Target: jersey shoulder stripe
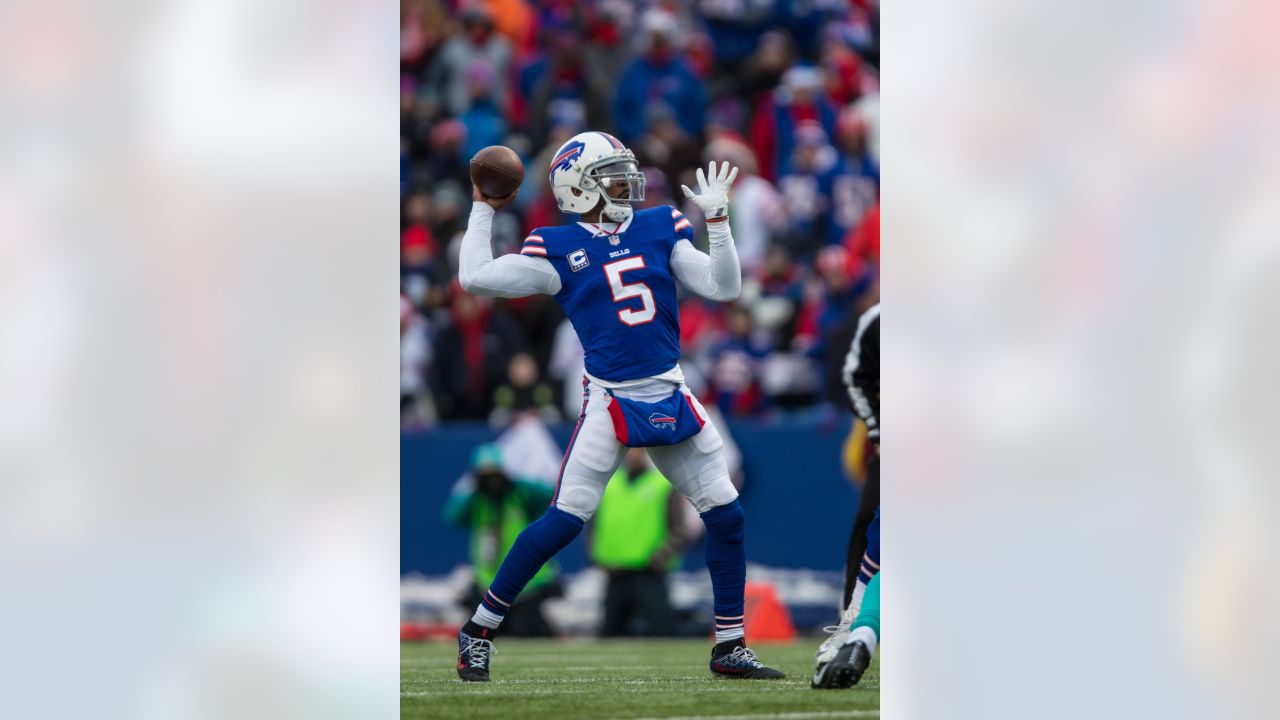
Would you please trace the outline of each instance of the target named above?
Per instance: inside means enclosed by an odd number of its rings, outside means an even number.
[[[542,257],[548,257],[544,235],[544,228],[537,228],[524,239],[520,254],[524,255]]]
[[[672,229],[675,236],[675,241],[682,239],[692,240],[694,234],[692,222],[678,209],[674,207],[668,206],[673,224]]]

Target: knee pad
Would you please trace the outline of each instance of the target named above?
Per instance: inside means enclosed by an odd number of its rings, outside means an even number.
[[[741,508],[737,505],[738,493],[732,482],[727,474],[717,473],[717,477],[703,484],[699,505],[705,506],[707,512],[730,505],[738,506],[738,512],[741,513]],[[701,512],[704,507],[697,507]]]
[[[594,509],[587,510],[565,502],[563,498],[556,500],[551,508],[562,512],[576,518],[584,524],[591,519],[594,513]]]
[[[574,477],[567,476],[561,479],[561,486],[551,506],[575,517],[584,522],[590,520],[600,503],[603,495],[603,487],[594,481],[584,480]]]

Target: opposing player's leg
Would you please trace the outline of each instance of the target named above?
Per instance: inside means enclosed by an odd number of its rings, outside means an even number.
[[[746,645],[744,597],[746,568],[744,544],[744,516],[736,490],[731,483],[723,451],[723,440],[714,425],[708,421],[697,435],[677,445],[649,448],[649,454],[654,463],[675,488],[684,494],[699,512],[706,527],[706,562],[712,581],[716,636],[710,666],[712,672],[719,676],[752,679],[781,679],[785,674],[764,665]],[[705,410],[694,400],[697,411],[706,418]]]
[[[866,480],[860,494],[858,506],[846,551],[845,580],[841,604],[842,611],[836,624],[823,628],[829,636],[820,646],[815,655],[815,665],[831,662],[838,650],[844,637],[850,629],[857,615],[862,595],[865,590],[865,579],[860,579],[865,563],[868,546],[868,529],[879,506],[879,454],[872,454],[868,462]],[[878,551],[875,560],[878,564]]]
[[[605,394],[600,387],[584,383],[584,405],[564,458],[552,504],[545,513],[522,531],[502,563],[492,584],[485,593],[472,618],[464,625],[459,634],[458,674],[464,681],[487,681],[493,648],[492,641],[508,609],[526,585],[543,565],[577,536],[598,506],[607,482],[620,463],[624,448],[616,439],[606,407]]]
[[[846,634],[836,654],[830,661],[819,663],[811,683],[813,688],[847,688],[857,683],[869,665],[878,644],[880,633],[880,574],[876,573],[870,580],[858,615],[850,632]]]
[[[850,685],[858,683],[869,664],[878,644],[880,633],[880,576],[878,572],[868,584],[865,597],[849,638],[848,646],[852,648],[849,655]]]
[[[847,600],[846,606],[837,625],[824,628],[830,635],[821,645],[816,654],[815,663],[819,665],[831,661],[839,649],[858,614],[867,585],[875,574],[880,571],[880,540],[878,507],[873,510],[871,518],[865,529],[865,537],[861,545],[865,548],[860,561],[852,562],[845,572],[852,574],[853,584],[851,595]]]

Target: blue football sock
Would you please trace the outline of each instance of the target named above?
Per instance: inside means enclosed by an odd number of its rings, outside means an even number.
[[[744,595],[746,568],[744,544],[744,513],[737,499],[730,503],[701,513],[707,532],[705,559],[712,581],[716,636],[718,642],[744,637]]]
[[[480,607],[501,618],[526,585],[547,561],[573,540],[581,532],[585,523],[581,518],[561,510],[553,505],[539,518],[522,531],[503,561],[493,583],[483,597]]]

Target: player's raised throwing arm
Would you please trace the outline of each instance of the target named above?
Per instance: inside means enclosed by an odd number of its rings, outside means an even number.
[[[672,251],[671,262],[673,273],[680,282],[694,292],[711,300],[723,301],[736,299],[741,292],[741,270],[728,221],[728,191],[738,172],[726,162],[718,169],[713,161],[709,166],[707,176],[700,167],[697,174],[700,190],[696,195],[686,186],[681,186],[684,192],[705,214],[708,231],[709,254],[700,252],[686,238],[678,241]],[[682,219],[676,225],[689,222]]]
[[[513,196],[506,198],[486,198],[476,190],[468,225],[462,241],[459,260],[459,281],[466,292],[477,295],[509,298],[540,294],[554,295],[560,291],[561,283],[558,273],[546,259],[511,253],[495,259],[492,254],[491,241],[491,228],[496,204],[499,208],[509,203]]]

